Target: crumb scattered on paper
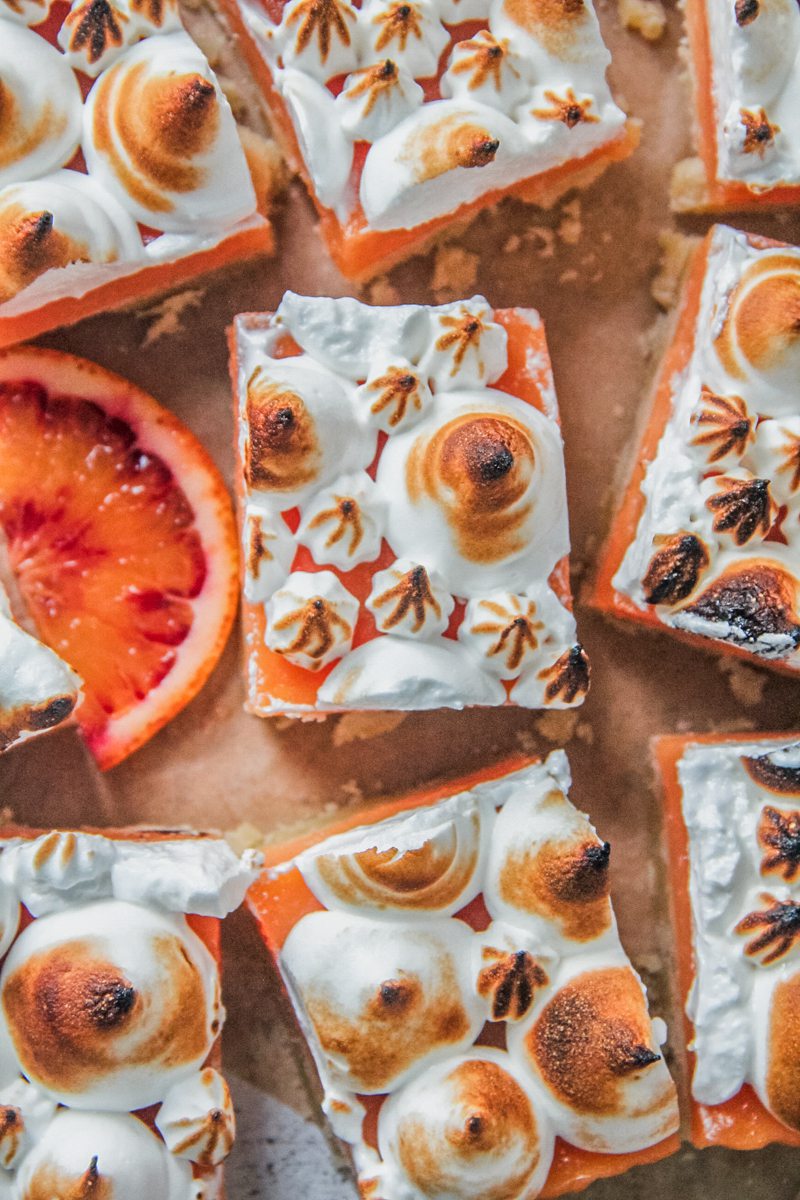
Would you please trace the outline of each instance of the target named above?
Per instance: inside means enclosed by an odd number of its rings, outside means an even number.
[[[695,156],[678,161],[674,168],[670,186],[670,200],[672,211],[679,213],[696,211],[704,207],[707,195],[707,181],[702,161]]]
[[[578,280],[579,274],[575,268],[569,268],[562,272],[559,277],[559,282],[563,284],[572,283]]]
[[[541,736],[551,743],[564,744],[571,739],[579,719],[579,712],[575,709],[566,709],[546,712],[539,716],[534,723],[537,731]]]
[[[522,245],[522,238],[517,234],[512,234],[503,245],[502,250],[503,254],[513,254],[519,251]]]
[[[188,289],[166,297],[157,304],[140,311],[139,316],[149,324],[142,342],[142,348],[148,347],[166,336],[172,336],[183,331],[183,314],[198,308],[202,303],[205,293],[204,289]]]
[[[654,299],[663,309],[668,310],[674,307],[680,296],[687,269],[692,253],[700,239],[682,234],[675,230],[665,229],[658,234],[658,242],[661,251],[658,270],[651,283],[651,293]]]
[[[580,721],[575,730],[575,737],[590,747],[594,742],[594,729],[591,723],[587,721]]]
[[[554,256],[555,250],[555,233],[553,229],[547,226],[532,226],[523,233],[523,241],[533,244],[534,251],[542,258],[550,258]]]
[[[436,299],[440,303],[469,294],[473,290],[477,277],[479,258],[477,254],[454,245],[445,244],[438,247],[435,254],[431,286]]]
[[[561,206],[561,218],[557,227],[557,235],[560,240],[567,245],[575,245],[580,241],[583,230],[583,224],[581,218],[581,200],[577,197]]]
[[[349,804],[357,804],[363,802],[364,798],[364,794],[362,788],[354,778],[341,783],[339,791],[344,795],[344,803]]]
[[[660,39],[665,32],[667,19],[665,10],[660,0],[618,0],[618,9],[621,21],[626,28],[638,33],[648,41],[654,42]]]
[[[390,712],[368,713],[355,712],[344,714],[333,725],[332,744],[336,749],[356,741],[368,740],[393,731],[405,720],[408,714],[404,712]]]
[[[726,678],[729,689],[736,700],[745,707],[755,707],[763,701],[765,688],[768,680],[766,674],[759,670],[746,664],[733,659],[720,659],[718,664],[720,670]]]

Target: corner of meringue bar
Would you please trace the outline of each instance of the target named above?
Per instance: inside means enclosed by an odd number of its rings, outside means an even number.
[[[440,306],[373,307],[351,299],[309,298],[287,293],[276,313],[238,317],[231,340],[237,433],[248,712],[306,717],[361,710],[399,711],[509,705],[548,710],[579,706],[589,689],[590,667],[576,628],[569,582],[569,541],[563,447],[549,357],[541,319],[531,310],[496,310],[481,296]]]
[[[401,797],[371,813],[362,809],[289,845],[270,847],[266,869],[247,899],[276,963],[323,1088],[323,1112],[351,1155],[361,1194],[375,1200],[470,1200],[492,1194],[514,1200],[561,1194],[600,1178],[664,1158],[678,1148],[677,1092],[664,1058],[665,1023],[650,1012],[645,988],[621,943],[609,889],[610,846],[571,802],[569,766],[562,750],[543,760],[516,758],[432,789]]]
[[[235,1140],[235,1119],[229,1088],[221,1072],[220,1036],[225,1017],[221,994],[220,920],[240,905],[262,862],[252,851],[238,858],[221,837],[134,828],[95,833],[69,830],[40,833],[22,828],[7,830],[0,842],[0,1029],[4,1050],[0,1085],[0,1161],[5,1185],[17,1196],[149,1196],[156,1200],[223,1200],[223,1164]]]
[[[522,3],[512,0],[373,0],[355,6],[347,0],[287,0],[271,6],[259,0],[221,0],[221,7],[242,46],[263,95],[290,167],[301,175],[322,218],[322,234],[339,269],[351,280],[362,280],[419,251],[434,237],[507,194],[547,206],[564,193],[632,153],[638,142],[638,127],[617,104],[606,78],[610,60],[592,0]]]

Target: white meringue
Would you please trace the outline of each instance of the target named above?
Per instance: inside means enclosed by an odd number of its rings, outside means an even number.
[[[492,0],[489,23],[495,36],[509,39],[517,52],[525,57],[532,77],[545,85],[568,78],[574,85],[593,84],[602,86],[610,55],[603,42],[596,14],[590,0],[579,0],[575,3],[528,4],[521,0]]]
[[[18,893],[8,882],[0,879],[0,956],[5,954],[17,934],[20,918],[20,902]]]
[[[388,434],[410,427],[425,415],[432,402],[432,393],[424,375],[407,359],[396,357],[388,363],[382,358],[371,364],[367,378],[358,390],[357,399],[367,424]]]
[[[474,653],[484,668],[504,679],[513,679],[536,665],[540,665],[547,653],[546,640],[552,638],[562,641],[575,634],[574,619],[547,587],[535,598],[508,592],[493,593],[488,596],[470,600],[458,632],[459,641]]]
[[[366,607],[373,613],[377,629],[382,633],[408,638],[435,639],[446,630],[455,605],[453,598],[445,589],[438,575],[409,559],[398,559],[389,567],[374,576],[371,594],[366,601]]]
[[[56,1102],[47,1097],[20,1074],[13,1081],[0,1087],[0,1166],[9,1171],[16,1169],[23,1158],[47,1128],[57,1109]]]
[[[421,360],[420,369],[432,377],[438,390],[463,390],[472,387],[485,387],[497,381],[508,367],[507,331],[493,319],[493,311],[482,296],[475,296],[471,300],[459,302],[437,308],[432,315],[431,341]]]
[[[80,679],[56,654],[20,628],[11,618],[0,611],[0,727],[0,752],[22,739],[59,724],[69,717],[77,703],[80,687]]]
[[[323,84],[335,76],[347,74],[357,65],[359,46],[357,10],[346,0],[291,0],[283,9],[280,26],[275,30],[274,43],[285,67],[298,69]]]
[[[177,31],[145,39],[131,48],[98,78],[84,106],[83,148],[90,173],[139,221],[161,231],[202,233],[224,229],[253,214],[256,204],[252,181],[230,107],[201,51],[185,32]]]
[[[223,1077],[214,1068],[206,1067],[197,1074],[176,1083],[169,1089],[155,1119],[155,1124],[171,1154],[206,1168],[218,1165],[226,1158],[232,1148],[235,1136],[235,1117],[229,1089]]]
[[[323,205],[335,208],[341,203],[350,177],[353,159],[353,148],[351,142],[342,129],[334,99],[330,92],[314,78],[294,68],[288,68],[279,75],[277,86],[291,116],[305,165],[314,183],[316,194]]]
[[[78,147],[81,134],[82,102],[77,79],[60,53],[42,37],[22,25],[3,21],[0,43],[0,77],[3,89],[3,123],[0,132],[0,187],[30,179],[53,170],[69,161]]]
[[[4,1027],[27,1077],[54,1100],[85,1110],[101,1106],[112,1111],[132,1111],[160,1101],[174,1081],[190,1074],[203,1063],[222,1025],[217,964],[183,917],[113,900],[77,906],[37,919],[20,934],[6,958],[0,978]],[[36,998],[47,985],[51,1002],[46,1009],[37,1008]]]
[[[425,710],[445,707],[460,709],[473,705],[493,706],[504,703],[506,697],[502,684],[478,670],[466,656],[458,653],[457,644],[444,639],[434,642],[423,642],[391,637],[379,637],[361,645],[347,656],[324,681],[317,695],[320,708],[391,709]]]
[[[296,546],[291,533],[280,515],[266,512],[258,504],[248,503],[245,509],[242,532],[242,544],[244,563],[244,578],[243,591],[245,599],[252,604],[266,601],[272,593],[284,583],[289,576],[296,551]]]
[[[449,41],[449,35],[439,20],[435,5],[429,0],[366,0],[359,14],[359,24],[365,60],[372,63],[388,57],[414,79],[428,78],[436,75],[440,58]]]
[[[144,1195],[150,1200],[189,1200],[191,1184],[191,1170],[188,1164],[175,1159],[144,1123],[131,1116],[115,1114],[61,1110],[54,1118],[43,1136],[23,1161],[16,1180],[20,1198],[51,1194],[67,1195],[83,1186],[85,1191],[101,1189],[104,1184],[113,1200],[140,1200]]]
[[[465,1048],[474,1040],[483,1023],[481,1004],[469,992],[469,949],[473,935],[466,925],[442,919],[395,925],[389,939],[384,925],[336,911],[307,914],[293,928],[280,953],[280,968],[300,1009],[325,1081],[360,1094],[380,1094],[394,1088],[425,1065]]]
[[[331,564],[346,572],[360,563],[373,561],[379,555],[385,523],[385,501],[379,494],[373,481],[365,471],[340,476],[311,497],[301,508],[301,521],[296,535],[297,541],[306,546],[317,564],[322,565]]]
[[[405,68],[399,66],[389,57],[370,66],[362,68],[347,77],[342,91],[335,101],[335,106],[343,131],[355,141],[374,142],[387,133],[405,117],[422,105],[424,92]]]
[[[447,69],[441,80],[441,92],[443,96],[475,100],[511,115],[530,93],[525,60],[514,52],[508,39],[498,39],[488,30],[482,30],[469,40],[457,43],[453,48]]]
[[[291,574],[284,585],[272,594],[266,606],[267,623],[265,641],[268,648],[284,657],[289,661],[312,671],[318,670],[346,654],[350,650],[359,612],[359,602],[330,571],[310,572],[295,571]]]

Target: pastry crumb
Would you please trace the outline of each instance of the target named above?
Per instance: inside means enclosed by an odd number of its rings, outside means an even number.
[[[255,190],[258,210],[263,216],[268,216],[276,200],[286,188],[288,184],[288,169],[276,142],[270,137],[264,135],[245,125],[240,125],[238,131]]]
[[[556,231],[559,239],[567,245],[576,245],[581,239],[583,228],[581,217],[581,204],[579,198],[575,198],[562,206],[561,217]]]
[[[250,849],[262,849],[265,840],[264,833],[253,824],[249,822],[244,822],[235,828],[226,832],[224,836],[225,840],[234,852],[239,855]]]
[[[502,248],[502,252],[505,254],[512,254],[517,252],[520,248],[522,244],[522,238],[517,234],[512,234],[505,243]]]
[[[700,158],[690,157],[679,161],[674,167],[670,185],[670,205],[673,212],[680,213],[701,211],[705,208],[707,200],[707,183],[705,169]]]
[[[165,336],[172,336],[184,331],[183,318],[185,314],[201,306],[205,293],[204,289],[187,289],[164,298],[155,305],[140,311],[137,315],[142,319],[150,322],[141,344],[143,348],[149,347]]]
[[[575,268],[569,268],[561,273],[559,277],[559,282],[565,284],[577,281],[579,277],[578,272]]]
[[[332,744],[336,749],[356,741],[368,740],[393,731],[405,720],[408,714],[404,712],[382,712],[378,713],[355,712],[345,714],[338,719],[333,727]]]
[[[593,745],[595,740],[594,729],[591,723],[584,721],[580,721],[575,730],[575,734],[576,738],[588,746]]]
[[[363,803],[364,799],[363,789],[355,779],[350,779],[341,784],[339,790],[343,794],[345,804],[358,804]]]
[[[537,750],[537,741],[531,731],[526,729],[516,731],[515,738],[520,750],[524,753],[530,755],[534,755]]]
[[[669,229],[663,229],[657,237],[661,253],[658,270],[651,283],[651,296],[664,311],[673,308],[679,299],[692,253],[700,240],[696,237],[691,237]]]
[[[646,40],[652,42],[658,41],[665,32],[667,20],[666,12],[660,0],[618,0],[618,9],[620,18],[625,28],[638,33]]]
[[[748,665],[732,659],[721,659],[718,664],[720,670],[726,678],[728,686],[734,698],[741,704],[748,708],[755,707],[763,701],[768,677],[762,672]]]
[[[438,247],[435,254],[431,287],[439,303],[469,294],[475,286],[479,263],[479,255],[452,244],[446,244]]]
[[[572,737],[579,719],[579,712],[574,709],[565,709],[545,712],[533,722],[538,733],[549,742],[559,744],[564,744]]]
[[[555,233],[553,229],[547,226],[533,226],[524,233],[523,240],[533,244],[534,252],[542,258],[549,258],[554,256],[555,250]]]

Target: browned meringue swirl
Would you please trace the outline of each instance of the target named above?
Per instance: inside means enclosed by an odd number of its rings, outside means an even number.
[[[49,102],[44,104],[33,114],[24,112],[17,98],[9,87],[0,78],[0,169],[5,169],[23,160],[45,142],[57,140],[66,127],[67,113],[57,113]]]
[[[152,938],[152,952],[163,968],[164,988],[156,995],[141,996],[132,984],[89,938],[63,943],[30,956],[4,983],[2,1001],[10,1035],[23,1069],[44,1086],[60,1092],[77,1094],[123,1066],[147,1065],[175,1067],[201,1057],[206,1045],[206,1001],[201,977],[176,936],[164,935]],[[160,1017],[156,1027],[136,1042],[137,1026],[156,1010]]]
[[[218,132],[220,118],[218,97],[213,83],[197,73],[151,75],[145,62],[126,67],[123,60],[103,74],[95,85],[94,138],[96,148],[106,156],[121,184],[135,202],[154,212],[170,212],[174,206],[169,193],[190,193],[205,183],[205,170],[191,161],[209,150]]]
[[[571,46],[577,33],[590,20],[585,0],[504,0],[504,9],[512,20],[521,28],[531,33],[549,53],[557,57],[569,59]]]
[[[52,1200],[56,1197],[60,1200],[114,1200],[114,1185],[112,1179],[102,1174],[98,1166],[99,1158],[95,1157],[90,1160],[85,1171],[78,1177],[68,1177],[58,1168],[47,1163],[42,1164],[31,1178],[20,1200]]]
[[[321,455],[314,420],[301,396],[282,384],[271,382],[257,368],[250,380],[247,389],[247,413],[248,437],[246,449],[245,475],[249,486],[259,491],[293,491],[313,483],[319,472]]]
[[[745,644],[750,648],[761,638],[771,635],[785,636],[790,641],[784,655],[789,655],[800,642],[800,622],[796,608],[797,584],[793,577],[778,563],[757,559],[732,565],[702,591],[692,603],[680,610],[713,622],[730,625],[742,635]],[[740,638],[732,639],[738,644]]]
[[[791,975],[775,985],[770,1012],[769,1048],[766,1076],[766,1091],[770,1109],[783,1123],[796,1130],[800,1130],[800,1038],[796,1035],[800,1024],[800,972],[796,971]]]
[[[413,142],[400,157],[413,160],[416,182],[421,183],[437,178],[458,167],[470,169],[484,167],[494,160],[500,145],[499,139],[489,130],[457,113],[452,113],[436,121],[432,122],[416,133]]]
[[[628,966],[588,971],[576,977],[559,990],[543,1010],[525,1040],[525,1046],[543,1079],[558,1100],[580,1113],[602,1116],[622,1115],[625,1111],[624,1088],[625,1080],[636,1077],[661,1058],[651,1047],[650,1024],[642,989]]]
[[[409,456],[406,472],[406,481],[410,497],[416,504],[424,494],[440,506],[453,532],[460,554],[467,560],[478,563],[500,562],[523,549],[529,540],[525,527],[532,509],[532,501],[527,499],[536,469],[536,454],[530,430],[507,414],[475,412],[461,415],[444,424],[428,441],[418,439]]]
[[[717,352],[727,371],[736,378],[745,378],[740,358],[756,371],[766,372],[779,365],[789,349],[797,344],[800,334],[800,262],[793,256],[776,254],[760,258],[748,267],[731,295],[725,320],[715,343]]]
[[[72,263],[90,261],[91,255],[87,245],[55,229],[53,215],[50,211],[30,212],[18,205],[10,205],[0,211],[0,303],[11,298],[45,272],[53,268],[66,267]]]

